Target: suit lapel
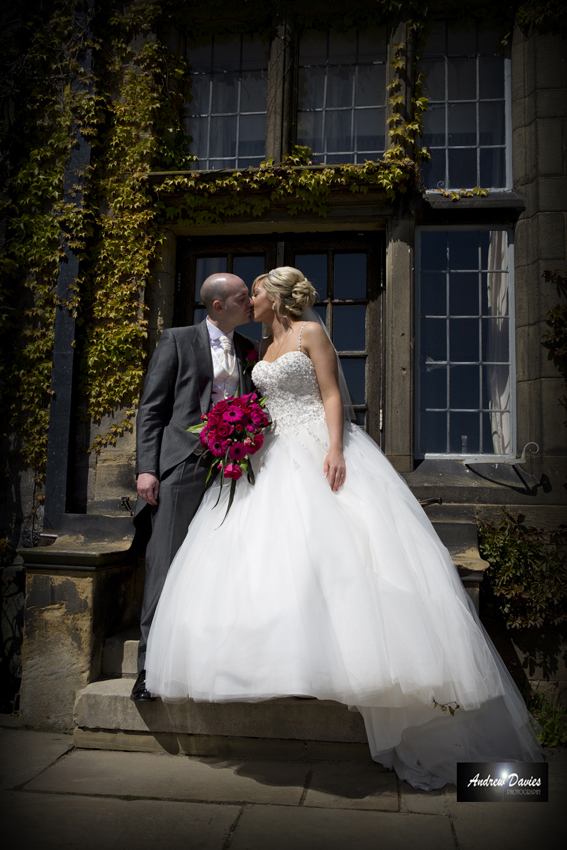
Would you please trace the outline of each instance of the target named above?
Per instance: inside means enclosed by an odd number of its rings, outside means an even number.
[[[194,346],[194,352],[198,370],[200,402],[202,413],[207,413],[210,407],[214,372],[209,335],[208,332],[206,318],[196,328]]]
[[[237,360],[239,376],[239,390],[240,396],[250,391],[251,385],[251,381],[249,371],[245,374],[243,370],[246,363],[245,357],[248,352],[253,346],[235,331],[234,338],[234,343]]]

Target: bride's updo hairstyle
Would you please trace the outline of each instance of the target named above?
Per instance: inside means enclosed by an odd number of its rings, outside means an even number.
[[[254,282],[252,290],[254,291],[255,286],[261,283],[269,297],[274,302],[277,315],[282,318],[288,315],[294,318],[300,318],[304,308],[311,308],[316,300],[317,293],[313,286],[300,270],[289,266],[284,266],[271,270],[268,274],[259,276]]]

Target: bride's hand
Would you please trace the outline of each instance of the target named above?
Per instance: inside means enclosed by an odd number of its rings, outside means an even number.
[[[343,452],[331,449],[325,459],[324,464],[324,473],[329,482],[330,487],[334,492],[338,492],[339,488],[343,485],[346,478],[346,467]]]

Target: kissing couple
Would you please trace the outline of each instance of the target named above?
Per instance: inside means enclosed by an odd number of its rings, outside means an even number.
[[[213,274],[202,283],[201,294],[208,317],[198,325],[164,331],[149,366],[137,421],[138,521],[149,512],[153,529],[147,549],[138,677],[131,696],[135,700],[251,702],[294,696],[337,701],[359,710],[364,720],[372,757],[417,788],[431,790],[456,781],[456,762],[541,761],[535,722],[481,623],[448,553],[410,489],[366,432],[352,421],[352,407],[336,351],[314,309],[316,290],[299,269],[283,266],[257,277],[250,293],[244,281],[231,274]],[[243,474],[232,488],[221,488],[221,475],[208,488],[206,465],[198,462],[204,445],[194,429],[219,401],[254,392],[263,397],[272,422],[260,447],[251,458],[254,485]],[[256,351],[253,342],[233,330],[253,318],[270,330]]]

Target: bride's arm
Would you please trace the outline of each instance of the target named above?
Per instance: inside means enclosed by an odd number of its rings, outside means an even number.
[[[335,350],[323,329],[319,325],[309,322],[302,333],[302,348],[308,354],[314,366],[324,406],[330,442],[330,447],[324,463],[324,473],[328,480],[332,490],[336,492],[344,482],[346,475],[346,467],[343,452],[344,413],[338,381],[337,357]]]

